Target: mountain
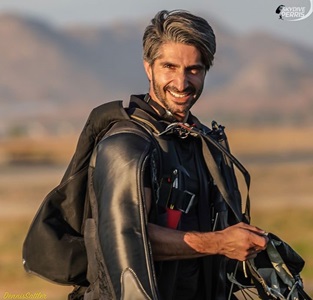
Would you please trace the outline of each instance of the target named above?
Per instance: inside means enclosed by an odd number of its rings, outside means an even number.
[[[44,21],[6,14],[0,16],[0,63],[1,67],[0,80],[0,133],[41,127],[49,131],[65,130],[65,128],[80,128],[92,107],[113,99],[128,99],[130,93],[142,93],[147,91],[148,83],[143,70],[142,63],[141,37],[146,24],[138,23],[125,23],[113,24],[109,27],[76,26],[69,28],[54,27]],[[311,124],[313,120],[313,50],[258,31],[249,35],[239,35],[212,19],[211,23],[215,30],[217,38],[217,52],[214,65],[207,75],[206,86],[202,97],[193,109],[205,121],[216,117],[223,122],[248,124],[263,123],[279,124],[292,122]]]
[[[252,35],[240,37],[227,40],[221,47],[225,47],[224,52],[229,47],[228,53],[220,53],[218,57],[221,57],[222,61],[217,67],[217,73],[224,73],[224,82],[216,88],[212,88],[209,92],[210,97],[216,102],[220,104],[220,108],[215,108],[215,112],[219,111],[220,114],[237,116],[240,118],[244,117],[245,121],[250,120],[256,122],[279,122],[283,121],[302,122],[311,122],[313,110],[313,91],[312,87],[313,77],[313,53],[312,49],[306,49],[298,45],[292,44],[264,33],[255,33]]]

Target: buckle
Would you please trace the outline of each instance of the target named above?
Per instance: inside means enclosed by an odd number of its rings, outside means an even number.
[[[160,136],[167,134],[174,134],[178,135],[181,139],[185,139],[186,138],[190,135],[194,136],[198,136],[200,132],[199,130],[192,126],[187,123],[177,122],[176,123],[172,123],[166,127],[166,129],[158,134]]]
[[[185,190],[183,191],[173,188],[171,197],[169,200],[167,207],[171,209],[178,210],[186,214],[190,211],[190,209],[196,204],[195,198],[196,200],[195,194]]]
[[[157,203],[160,207],[178,210],[182,212],[187,214],[190,210],[196,203],[196,195],[186,190],[180,190],[177,186],[177,178],[174,179],[174,181],[167,181],[165,177],[165,180],[162,180],[161,184],[158,190],[158,198]]]
[[[182,208],[179,208],[180,211],[187,214],[190,210],[192,207],[194,203],[195,198],[195,194],[194,194],[190,192],[185,190],[184,193],[184,194],[188,194],[186,195],[190,196],[188,204],[186,209]]]

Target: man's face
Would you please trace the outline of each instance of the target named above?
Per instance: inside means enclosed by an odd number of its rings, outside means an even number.
[[[150,84],[150,88],[149,93],[151,97],[163,107],[168,110],[179,120],[183,120],[189,110],[201,95],[203,88],[206,71],[205,72],[205,67],[201,60],[201,53],[193,46],[180,43],[169,42],[162,45],[159,50],[159,56],[151,66],[145,60],[144,63],[145,68]]]

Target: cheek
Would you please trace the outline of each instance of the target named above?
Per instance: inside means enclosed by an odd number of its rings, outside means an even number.
[[[163,73],[159,73],[157,77],[157,81],[162,84],[166,84],[174,79],[171,77],[173,77],[172,74],[165,72],[161,72]]]
[[[199,88],[203,87],[205,78],[204,76],[200,76],[202,77],[197,77],[193,78],[190,82],[197,88]]]
[[[155,85],[157,85],[159,88],[163,90],[164,88],[170,84],[171,84],[172,81],[170,76],[163,74],[162,75],[154,77],[154,81]]]

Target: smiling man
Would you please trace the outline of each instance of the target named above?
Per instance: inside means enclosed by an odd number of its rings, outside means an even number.
[[[206,68],[202,61],[200,52],[193,46],[172,42],[167,42],[162,45],[159,50],[159,56],[152,65],[148,61],[144,61],[145,70],[150,82],[150,91],[149,93],[152,99],[172,113],[175,118],[180,121],[184,120],[190,109],[200,96],[203,89],[204,80],[206,72]]]
[[[86,247],[89,255],[88,279],[90,284],[84,299],[196,299],[236,299],[228,296],[230,284],[227,279],[227,268],[231,268],[230,260],[243,261],[256,256],[258,252],[266,247],[267,240],[262,230],[242,222],[241,203],[235,176],[222,158],[222,153],[216,149],[209,149],[221,178],[228,183],[229,194],[235,206],[240,208],[238,214],[228,206],[214,176],[217,171],[205,162],[200,135],[189,134],[194,127],[202,135],[217,139],[217,133],[199,122],[190,110],[202,93],[205,77],[212,65],[216,48],[214,32],[206,20],[185,11],[160,11],[146,29],[143,38],[143,50],[144,66],[149,82],[149,92],[142,95],[132,95],[127,110],[129,119],[113,123],[96,147],[90,163],[90,199],[95,227],[87,226],[85,232]],[[218,140],[225,136],[219,131]]]

